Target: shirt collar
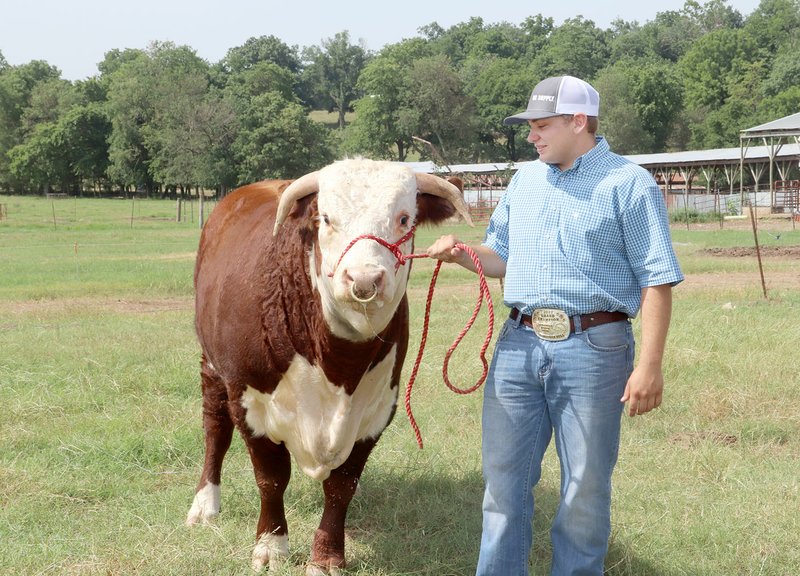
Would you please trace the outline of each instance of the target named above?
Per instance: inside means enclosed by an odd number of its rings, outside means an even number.
[[[610,148],[606,139],[601,136],[595,136],[596,144],[591,150],[578,157],[570,168],[563,172],[580,171],[583,167],[588,168],[597,161],[597,159],[609,152]],[[561,172],[559,168],[554,164],[548,164],[550,170],[554,171]]]

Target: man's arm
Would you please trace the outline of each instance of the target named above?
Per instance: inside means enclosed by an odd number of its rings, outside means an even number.
[[[642,288],[641,319],[641,351],[638,363],[628,381],[621,402],[629,402],[628,412],[629,416],[642,415],[660,406],[663,396],[664,381],[662,367],[663,357],[672,309],[672,287],[668,284]]]
[[[455,246],[461,242],[451,234],[441,237],[427,249],[427,254],[431,257],[446,262],[456,263],[473,272],[477,272],[474,262],[468,252]],[[479,245],[470,247],[478,257],[485,275],[489,277],[500,278],[505,277],[506,263],[496,252],[485,246]]]

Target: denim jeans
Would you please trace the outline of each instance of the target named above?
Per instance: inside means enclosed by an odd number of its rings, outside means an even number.
[[[623,394],[627,379],[633,369],[634,343],[630,322],[615,322],[577,331],[566,340],[555,342],[540,340],[530,327],[509,318],[499,334],[484,392],[482,453],[485,488],[483,507],[483,528],[477,576],[524,576],[528,574],[528,561],[533,539],[534,487],[540,479],[542,459],[553,435],[561,470],[560,501],[551,529],[553,552],[551,576],[602,575],[610,532],[611,478],[618,454]]]

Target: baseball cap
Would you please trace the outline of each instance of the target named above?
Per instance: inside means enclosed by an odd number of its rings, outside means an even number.
[[[577,77],[565,76],[550,77],[538,83],[533,90],[526,110],[518,114],[505,118],[503,123],[509,125],[525,123],[529,120],[535,120],[560,115],[568,115],[580,113],[595,117],[599,115],[599,93],[589,84]]]

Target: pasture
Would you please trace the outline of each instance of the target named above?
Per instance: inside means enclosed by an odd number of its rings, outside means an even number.
[[[196,222],[174,223],[175,205],[166,201],[0,197],[8,212],[0,224],[0,401],[5,408],[0,431],[0,575],[248,575],[259,499],[241,439],[235,438],[223,471],[222,511],[216,525],[188,528],[183,525],[203,463],[198,349],[193,332],[192,269],[199,232]],[[665,361],[666,392],[662,408],[644,417],[624,420],[619,464],[616,470],[612,538],[606,573],[617,576],[668,576],[795,575],[800,569],[800,255],[800,232],[785,221],[763,219],[759,224],[768,299],[763,298],[756,258],[733,249],[754,245],[750,225],[673,227],[673,237],[687,280],[674,291],[674,313]],[[474,572],[480,534],[480,391],[466,396],[453,394],[441,380],[442,357],[472,313],[478,292],[475,276],[445,265],[436,288],[427,347],[412,396],[412,406],[426,446],[419,450],[402,405],[373,453],[347,519],[348,576],[463,576]],[[292,558],[277,576],[301,575],[323,500],[319,485],[295,471],[286,497]],[[537,493],[532,575],[549,573],[549,526],[558,498],[558,463],[551,449]],[[453,384],[468,387],[482,374],[478,354],[487,327],[482,314],[450,363]],[[403,385],[417,353],[432,262],[414,260],[410,290],[412,335]],[[482,229],[455,225],[442,229],[422,229],[417,234],[418,252],[447,230],[470,242],[482,238]],[[498,281],[491,281],[498,327],[506,315]]]

